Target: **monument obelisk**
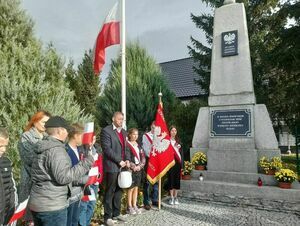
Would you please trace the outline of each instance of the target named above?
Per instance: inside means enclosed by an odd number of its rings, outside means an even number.
[[[263,104],[256,104],[253,83],[247,23],[245,9],[243,3],[237,3],[233,0],[225,0],[223,6],[215,10],[212,53],[211,73],[211,77],[208,102],[209,107],[200,108],[196,124],[191,151],[191,157],[195,151],[202,151],[207,152],[208,163],[207,167],[208,171],[240,172],[245,173],[257,173],[257,168],[258,161],[261,156],[266,156],[271,157],[280,155],[278,144],[266,106]]]

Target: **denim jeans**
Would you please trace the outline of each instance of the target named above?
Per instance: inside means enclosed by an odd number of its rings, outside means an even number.
[[[144,205],[150,205],[150,186],[151,186],[150,182],[146,179],[145,183],[144,184],[144,201],[143,199]],[[158,202],[158,183],[154,183],[156,184],[152,185],[152,198],[151,196],[152,203],[154,202]]]
[[[67,214],[67,226],[78,226],[79,216],[79,202],[81,201],[77,201],[69,205],[69,207],[67,209],[68,213]]]
[[[89,226],[91,221],[91,219],[93,215],[95,206],[96,206],[96,201],[90,201],[86,202],[82,201],[80,202],[79,213],[79,225],[82,226]],[[90,185],[91,188],[93,188],[97,199],[98,189],[98,185]]]
[[[59,210],[56,211],[42,212],[34,212],[32,211],[34,223],[35,226],[66,226],[67,222],[67,208]]]

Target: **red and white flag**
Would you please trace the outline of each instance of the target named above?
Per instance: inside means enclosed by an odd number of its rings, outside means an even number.
[[[85,202],[92,201],[96,201],[96,195],[94,191],[95,190],[90,187],[87,188],[89,189],[91,194],[89,195],[87,195],[83,196],[81,200]]]
[[[84,131],[82,140],[82,144],[86,144],[89,145],[93,142],[94,130],[94,122],[89,122],[87,123],[86,123],[84,127]]]
[[[16,221],[22,217],[23,217],[24,213],[25,215],[27,205],[29,198],[29,196],[26,200],[19,204],[15,211],[13,216],[11,218],[9,222],[9,224],[11,224],[15,221]]]
[[[88,174],[88,180],[86,184],[86,185],[90,185],[96,183],[98,179],[99,170],[97,164],[95,167],[95,163],[94,165],[90,170]]]
[[[110,46],[113,45],[120,44],[120,19],[116,18],[118,17],[118,4],[119,0],[117,2],[111,10],[107,16],[101,29],[97,37],[94,50],[94,71],[97,75],[101,72],[102,68],[105,63],[105,48]]]
[[[155,121],[155,127],[154,131],[153,138],[152,148],[149,155],[149,161],[147,171],[147,177],[149,181],[153,184],[157,182],[160,178],[164,176],[167,171],[175,164],[174,155],[174,150],[171,144],[170,139],[169,132],[165,120],[163,112],[163,108],[162,103],[159,103],[158,106]]]

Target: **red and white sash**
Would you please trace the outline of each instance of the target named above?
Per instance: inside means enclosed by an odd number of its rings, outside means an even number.
[[[145,132],[145,136],[151,145],[153,142],[153,140],[148,133],[150,132],[146,133]]]
[[[127,142],[128,146],[130,149],[132,153],[138,160],[140,163],[140,154],[136,152],[135,148],[128,140]]]
[[[171,140],[171,143],[174,150],[176,160],[180,163],[181,162],[181,158],[180,149],[180,147],[181,149],[180,144],[178,144],[175,140],[175,142]]]

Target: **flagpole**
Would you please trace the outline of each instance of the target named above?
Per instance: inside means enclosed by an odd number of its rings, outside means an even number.
[[[124,117],[123,128],[126,129],[126,119],[127,121],[126,112],[126,51],[125,30],[126,26],[125,21],[125,0],[121,0],[122,8],[122,19],[121,23],[122,27],[121,28],[122,32],[121,39],[121,56],[122,68],[121,87],[121,110],[124,115]]]
[[[161,176],[159,179],[159,185],[158,190],[159,194],[158,194],[159,196],[158,199],[159,197],[158,202],[158,208],[160,211],[161,207]],[[161,90],[158,95],[159,97],[159,104],[163,103],[162,102],[162,95]]]

